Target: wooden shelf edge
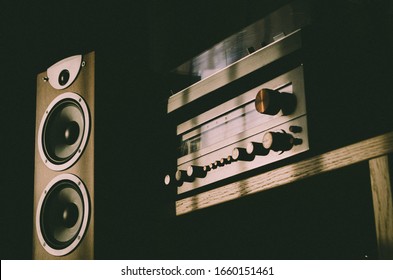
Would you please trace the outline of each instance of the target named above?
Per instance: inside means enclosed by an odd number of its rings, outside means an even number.
[[[393,152],[393,131],[385,134],[378,136],[332,151],[295,163],[285,166],[239,181],[189,197],[176,201],[176,214],[177,216],[208,207],[233,200],[238,198],[277,187],[303,179],[350,165],[377,157]]]

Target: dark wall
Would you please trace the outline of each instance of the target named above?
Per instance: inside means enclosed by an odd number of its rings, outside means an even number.
[[[101,54],[107,62],[109,82],[116,83],[117,91],[107,93],[116,100],[107,106],[118,106],[119,118],[128,122],[104,125],[117,137],[111,139],[117,146],[113,154],[107,156],[108,163],[122,156],[122,149],[135,149],[134,157],[129,159],[130,167],[112,165],[108,178],[119,175],[121,185],[108,196],[108,229],[104,236],[98,234],[100,258],[210,258],[313,257],[310,243],[326,240],[316,257],[337,257],[337,251],[323,254],[331,240],[336,240],[336,246],[345,245],[345,240],[357,225],[368,232],[370,220],[355,220],[348,231],[339,231],[336,227],[345,226],[345,221],[324,224],[329,233],[338,235],[324,239],[321,232],[315,240],[312,233],[305,236],[297,235],[280,246],[283,251],[294,240],[300,242],[285,254],[276,254],[273,245],[260,241],[259,234],[265,223],[252,213],[274,209],[281,212],[273,202],[281,202],[281,194],[289,205],[285,209],[290,211],[298,206],[290,197],[291,192],[269,194],[189,215],[176,219],[171,216],[173,209],[168,193],[162,190],[161,182],[166,170],[167,160],[173,158],[171,150],[166,147],[171,145],[171,133],[165,123],[165,110],[168,88],[163,76],[166,72],[219,41],[253,22],[287,1],[252,0],[244,1],[225,0],[213,1],[150,1],[108,1],[76,1],[39,3],[28,1],[3,5],[0,11],[0,59],[1,63],[0,90],[0,140],[2,151],[0,155],[1,223],[0,255],[2,259],[31,259],[32,240],[35,125],[35,76],[57,61],[68,56],[95,50],[98,58]],[[313,231],[317,230],[319,216],[305,218],[310,208],[303,206],[295,216],[287,217],[285,213],[263,217],[273,223],[274,218],[280,219],[264,237],[268,239],[275,229],[298,230],[309,222]],[[374,240],[364,240],[362,236],[352,241],[351,248],[344,256],[359,258],[371,250]],[[345,201],[352,195],[347,193],[336,200],[340,206],[332,217],[327,211],[328,203],[319,212],[326,221],[339,215],[339,210],[346,211]],[[358,203],[370,194],[363,188],[362,199],[349,204],[369,216],[370,206]],[[304,203],[300,194],[320,199],[321,195],[310,190],[311,186],[294,195]],[[234,242],[239,253],[230,250],[225,242]],[[367,244],[354,253],[356,245],[363,241]],[[239,242],[242,238],[249,238],[244,247]],[[228,235],[233,229],[235,234],[244,234],[244,237]],[[270,249],[266,254],[260,251],[265,245]],[[327,196],[330,184],[322,188]],[[219,221],[209,230],[211,220]],[[303,247],[307,247],[306,254],[298,253]],[[356,213],[349,212],[345,217],[349,218]],[[108,107],[108,112],[117,111],[112,107]],[[282,224],[289,221],[289,229]],[[290,232],[278,236],[291,236]],[[111,214],[117,215],[115,219],[110,219]],[[334,201],[336,191],[330,196]],[[132,192],[127,191],[128,187],[134,188]],[[132,193],[128,201],[125,196]],[[99,117],[105,120],[105,113]],[[360,184],[366,184],[363,177]],[[124,92],[121,85],[124,80]]]
[[[169,255],[174,259],[323,259],[373,259],[377,258],[376,242],[367,162],[317,176],[275,189],[205,209],[178,217],[170,229],[173,245]]]
[[[178,0],[164,1],[152,0],[149,9],[151,18],[150,37],[151,47],[150,60],[152,68],[157,69],[172,69],[176,67],[205,50],[211,47],[220,41],[263,17],[284,4],[291,1],[285,0],[276,1],[272,0],[223,1],[223,0],[210,1],[206,0],[200,1],[184,1]]]

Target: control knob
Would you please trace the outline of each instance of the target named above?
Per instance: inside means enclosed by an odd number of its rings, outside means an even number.
[[[206,172],[211,171],[211,167],[208,165],[206,165],[202,167],[204,172]]]
[[[232,156],[233,160],[248,161],[252,161],[255,157],[255,155],[247,153],[247,150],[244,148],[234,148],[232,152]]]
[[[292,113],[295,109],[296,105],[296,96],[293,94],[265,88],[262,88],[257,94],[255,100],[255,107],[258,112],[262,114],[272,115],[276,115],[281,109],[284,115],[288,115]]]
[[[264,134],[262,142],[264,148],[272,150],[278,152],[282,152],[290,150],[294,145],[300,144],[301,139],[297,139],[292,136],[292,135],[287,133],[284,131],[280,132],[268,132]]]
[[[190,165],[187,169],[187,176],[191,178],[196,178],[194,177],[202,178],[206,177],[207,173],[206,169],[204,167],[200,166]]]
[[[182,181],[178,181],[176,180],[174,175],[169,175],[169,174],[165,176],[164,180],[164,184],[167,186],[174,186],[178,187],[182,185],[183,182]]]
[[[248,143],[246,150],[248,154],[251,154],[263,156],[267,155],[269,153],[269,149],[266,149],[263,145],[262,143],[253,142],[249,142],[251,143]]]
[[[194,179],[195,178],[190,176],[186,173],[188,172],[184,170],[177,170],[175,174],[175,179],[179,182],[192,182]]]
[[[217,162],[213,162],[208,165],[208,167],[211,169],[209,170],[213,170],[217,168],[218,167],[216,163]]]
[[[232,156],[229,156],[225,158],[221,158],[220,163],[223,165],[229,164],[233,161]]]

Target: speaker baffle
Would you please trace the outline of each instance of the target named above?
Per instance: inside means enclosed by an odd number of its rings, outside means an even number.
[[[90,215],[90,208],[89,197],[85,186],[81,180],[76,176],[71,174],[61,174],[53,179],[46,187],[43,192],[37,205],[36,222],[37,235],[42,246],[49,254],[56,256],[63,256],[68,254],[74,250],[81,241],[87,229]]]
[[[40,155],[45,164],[52,170],[60,171],[68,168],[76,162],[82,153],[87,143],[90,127],[90,118],[87,105],[80,95],[69,92],[60,95],[52,101],[45,112],[40,124],[37,141]]]

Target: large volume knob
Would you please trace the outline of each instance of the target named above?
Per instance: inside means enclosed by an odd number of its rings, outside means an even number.
[[[295,141],[293,136],[283,131],[284,132],[267,132],[263,137],[262,143],[264,148],[272,150],[278,152],[282,152],[290,150],[293,146]]]
[[[263,114],[272,115],[276,115],[281,109],[284,115],[288,115],[292,113],[295,109],[296,105],[296,96],[293,94],[265,88],[259,91],[256,96],[255,101],[255,107],[258,112]]]

